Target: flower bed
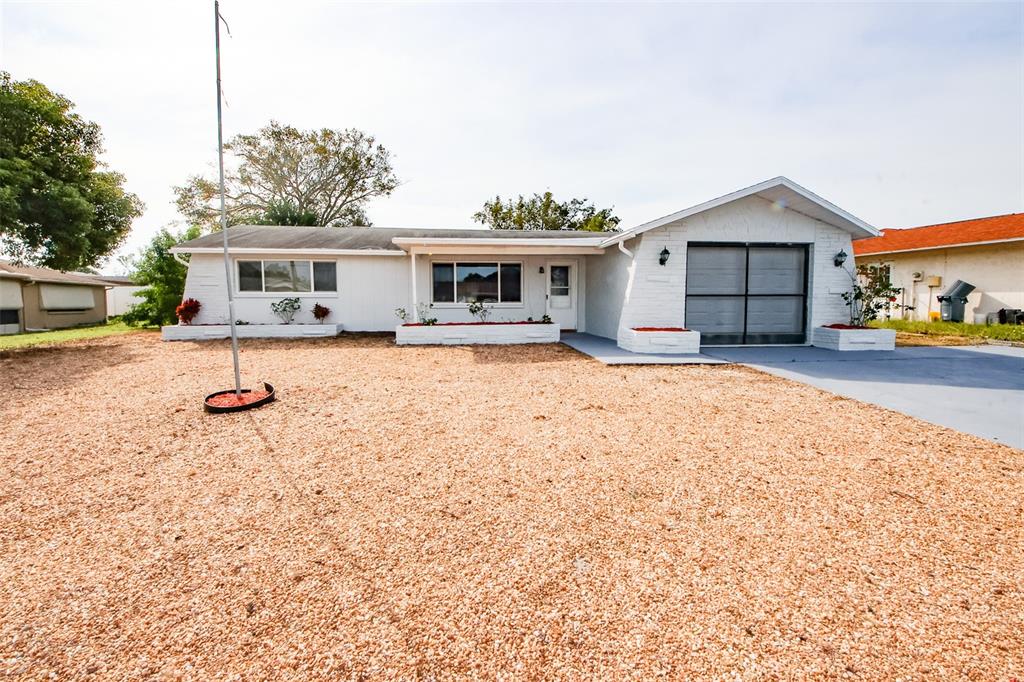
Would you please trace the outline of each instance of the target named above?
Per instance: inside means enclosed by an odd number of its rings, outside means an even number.
[[[687,354],[700,353],[700,332],[678,327],[634,327],[620,330],[617,341],[619,347],[634,353],[663,354]]]
[[[430,325],[419,323],[409,323],[396,326],[396,343],[400,345],[443,345],[557,343],[560,339],[560,329],[558,324],[535,322],[470,322],[468,323],[442,323]]]
[[[242,324],[235,327],[239,338],[289,338],[330,337],[335,336],[343,330],[342,324]],[[230,338],[230,325],[224,324],[192,325],[172,325],[162,327],[161,333],[163,341],[189,341]]]
[[[869,328],[843,324],[835,324],[815,328],[812,332],[811,342],[813,346],[839,351],[855,351],[874,350],[891,351],[895,349],[896,330]]]

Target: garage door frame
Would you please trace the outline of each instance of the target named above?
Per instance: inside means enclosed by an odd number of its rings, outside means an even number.
[[[717,242],[697,241],[687,243],[687,262],[686,317],[690,309],[689,277],[691,248],[726,247],[743,248],[745,252],[744,277],[744,291],[718,294],[704,293],[692,295],[697,298],[712,298],[716,297],[729,298],[743,297],[743,328],[741,333],[733,334],[702,334],[701,343],[709,345],[802,345],[807,343],[808,299],[810,260],[810,244],[804,243],[769,242]],[[802,294],[750,293],[750,248],[780,248],[801,250],[803,259]],[[801,298],[801,331],[797,333],[748,333],[749,301],[753,298],[784,297]]]

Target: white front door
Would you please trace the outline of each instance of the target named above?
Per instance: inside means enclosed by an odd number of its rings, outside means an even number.
[[[547,314],[564,330],[577,330],[577,288],[576,267],[575,263],[564,261],[548,261],[546,269],[547,273],[547,281],[546,304]]]

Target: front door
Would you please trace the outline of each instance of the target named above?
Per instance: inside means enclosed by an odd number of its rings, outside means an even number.
[[[546,309],[553,322],[557,323],[564,330],[575,330],[577,326],[577,296],[576,267],[574,263],[562,261],[548,261],[547,266],[547,276]]]

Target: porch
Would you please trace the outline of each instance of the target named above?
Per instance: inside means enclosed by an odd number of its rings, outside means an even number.
[[[395,239],[396,244],[409,252],[409,273],[411,309],[406,310],[406,322],[416,324],[435,322],[439,325],[478,322],[501,323],[552,322],[559,331],[585,330],[587,256],[601,254],[593,238],[575,238],[553,239],[549,237],[536,240],[517,239],[514,244],[495,245],[491,239],[487,245],[426,238]],[[483,303],[484,310],[474,315],[470,309],[472,303]]]

